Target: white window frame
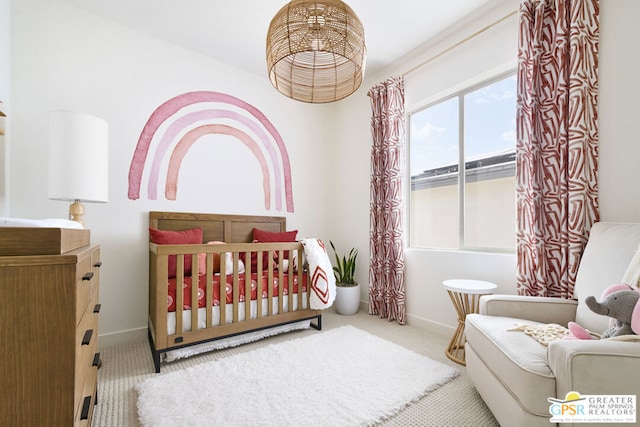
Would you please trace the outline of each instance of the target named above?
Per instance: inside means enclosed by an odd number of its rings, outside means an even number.
[[[406,216],[405,221],[408,233],[406,237],[406,243],[409,249],[416,250],[428,250],[462,252],[495,253],[514,254],[516,250],[515,244],[513,249],[465,246],[464,242],[465,218],[465,194],[466,174],[464,145],[465,147],[464,120],[460,119],[464,116],[464,96],[481,88],[506,78],[516,75],[518,69],[511,65],[507,68],[503,67],[498,70],[494,70],[484,74],[473,80],[456,86],[408,109],[406,113],[406,122],[409,126],[405,136],[407,151],[406,173],[407,177],[406,189],[407,196],[405,205],[406,209]],[[411,245],[411,173],[410,169],[411,165],[411,132],[410,119],[412,114],[427,109],[453,98],[458,98],[458,132],[459,136],[458,145],[458,207],[459,213],[458,236],[458,248],[423,247]]]

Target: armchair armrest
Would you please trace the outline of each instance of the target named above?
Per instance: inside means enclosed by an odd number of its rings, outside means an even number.
[[[640,370],[640,342],[634,341],[620,341],[609,339],[603,340],[556,340],[551,342],[548,347],[547,354],[548,363],[556,379],[557,397],[564,397],[568,391],[576,391],[582,394],[612,395],[629,394],[637,394],[638,389],[637,374]]]
[[[487,315],[511,317],[540,322],[543,323],[555,323],[564,326],[570,321],[574,321],[578,302],[574,300],[570,300],[557,298],[510,295],[483,295],[480,300],[479,313]]]

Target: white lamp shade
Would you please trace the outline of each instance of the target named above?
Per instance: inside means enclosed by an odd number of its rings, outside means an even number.
[[[108,125],[106,121],[92,115],[64,110],[49,111],[49,190],[48,194],[50,199],[71,201],[76,200],[88,202],[108,202]]]

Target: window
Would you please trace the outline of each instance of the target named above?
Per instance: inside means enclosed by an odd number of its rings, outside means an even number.
[[[514,251],[516,211],[515,194],[515,138],[516,76],[510,73],[453,94],[409,115],[409,156],[410,180],[409,243],[411,247],[497,251]]]

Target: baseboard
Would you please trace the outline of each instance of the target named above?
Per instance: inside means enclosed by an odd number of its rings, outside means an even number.
[[[106,334],[99,335],[99,346],[104,347],[136,341],[143,338],[147,338],[147,327]],[[407,317],[407,324],[435,333],[442,336],[451,336],[456,328],[417,316],[409,314]],[[360,305],[361,310],[368,312],[369,308],[368,302],[361,300]]]
[[[428,331],[442,336],[451,337],[455,330],[456,329],[448,325],[447,325],[417,316],[408,314],[407,317],[407,324],[423,329]]]
[[[147,337],[147,333],[148,329],[146,328],[141,328],[129,330],[106,334],[99,335],[99,346],[104,347],[136,341]]]
[[[451,337],[456,329],[450,326],[414,315],[408,314],[407,317],[407,324],[414,326],[445,337]],[[369,309],[369,304],[365,301],[361,301],[360,309],[365,310],[367,313]]]

